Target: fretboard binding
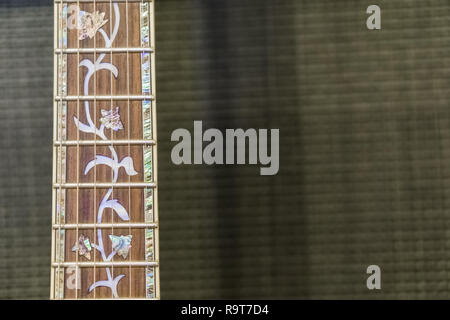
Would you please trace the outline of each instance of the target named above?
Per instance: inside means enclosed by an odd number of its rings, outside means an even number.
[[[52,186],[57,189],[59,188],[64,189],[87,188],[156,188],[156,183],[67,183],[59,184],[61,183],[56,183]]]
[[[71,262],[56,262],[52,263],[52,268],[64,268],[68,267],[77,266],[81,268],[96,267],[141,267],[154,266],[158,266],[158,262],[154,261],[100,261],[96,262],[78,261],[78,262],[75,261]]]
[[[59,49],[55,49],[55,53],[58,54],[66,54],[81,53],[85,54],[94,53],[143,53],[145,52],[152,53],[155,51],[151,48],[133,47],[126,48],[124,47],[122,48],[71,48]]]
[[[152,95],[99,95],[97,96],[88,95],[84,96],[66,96],[62,97],[60,96],[56,96],[55,99],[57,101],[77,101],[82,100],[80,101],[87,100],[154,100],[154,96]]]
[[[85,146],[106,145],[156,145],[156,141],[154,140],[114,140],[110,141],[104,140],[68,140],[64,141],[56,141],[54,142],[54,146],[74,146],[81,145]]]
[[[159,226],[155,223],[114,223],[116,224],[110,223],[100,223],[96,224],[92,223],[85,223],[83,224],[54,224],[53,229],[57,230],[62,229],[66,230],[81,229],[91,229],[95,228],[100,229],[105,229],[116,228],[118,229],[123,228],[144,229],[148,228],[153,230]]]

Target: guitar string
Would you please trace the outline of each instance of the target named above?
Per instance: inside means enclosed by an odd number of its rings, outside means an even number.
[[[130,97],[130,77],[129,58],[129,54],[128,49],[126,54],[127,58],[127,97],[128,95],[127,104],[127,136],[129,141],[131,139],[130,132],[131,121],[130,100],[129,95]],[[126,47],[129,48],[129,7],[128,0],[126,0]],[[131,191],[131,187],[129,187],[128,194],[128,209],[130,220],[132,222],[132,214]],[[131,264],[130,264],[128,272],[129,272],[129,297],[133,296],[132,295],[132,273]],[[128,143],[128,153],[131,157],[131,150],[130,143]],[[131,256],[132,250],[131,248],[128,259],[131,262]],[[129,227],[129,235],[132,235],[131,227]],[[131,176],[128,175],[128,179],[131,184]]]
[[[148,20],[147,25],[148,29],[147,33],[148,39],[146,46],[149,48],[155,49],[153,41],[154,33],[153,7],[154,1],[148,2],[147,13]],[[155,66],[154,61],[155,53],[153,50],[149,55],[149,74],[148,81],[149,89],[148,94],[154,95],[154,83],[153,78],[154,74],[153,70]],[[154,118],[154,114],[155,110],[154,105],[150,100],[149,102],[150,109],[149,116],[150,126],[149,130],[152,138],[156,141],[156,133],[152,133],[156,128],[156,122]],[[147,273],[151,273],[153,285],[152,287],[150,282],[152,293],[149,297],[154,299],[156,296],[156,278],[155,271],[158,266],[153,267],[147,267],[145,271],[146,273],[146,285],[147,285]],[[149,181],[154,182],[154,163],[153,159],[155,152],[156,144],[148,147],[151,148],[151,158],[150,177]],[[151,260],[155,260],[156,256],[155,253],[155,241],[157,233],[156,229],[152,229],[151,246],[152,253]],[[152,189],[152,207],[150,210],[154,211],[154,199],[155,193]],[[154,223],[155,221],[153,211],[151,215]],[[146,298],[147,296],[147,286],[146,287]]]
[[[60,8],[58,5],[58,39],[57,43],[61,48],[62,38],[62,19],[63,15],[62,4]],[[60,166],[61,162],[61,143],[58,150],[56,170],[57,176],[56,175],[57,182],[61,182],[60,179],[60,174],[61,170]],[[61,241],[60,230],[58,229],[57,238],[57,244],[55,248],[55,257],[57,262],[59,262],[61,253],[60,250],[61,245],[60,242]],[[59,62],[57,66],[58,72],[58,82],[57,91],[60,96],[62,96],[61,89],[61,68],[62,54],[59,57]],[[59,275],[60,271],[59,266],[55,270],[55,287],[59,289],[56,296],[60,297],[60,279]],[[60,107],[62,103],[60,100],[60,103],[57,107],[57,116],[58,122],[56,130],[59,137],[60,131],[60,122],[61,114]],[[60,210],[57,209],[56,221],[59,222],[60,220]],[[57,205],[59,203],[58,190],[57,192]]]
[[[96,186],[97,180],[97,165],[96,161],[97,157],[96,158],[97,152],[97,134],[94,134],[94,203],[93,208],[94,208],[93,212],[95,212],[97,207],[97,190]],[[97,73],[94,69],[94,123],[95,127],[97,127],[97,102],[96,98],[97,92]],[[94,283],[96,283],[96,274],[97,270],[96,267],[97,257],[96,250],[93,250],[93,260],[94,258],[93,273]],[[97,61],[97,55],[96,51],[97,45],[96,46],[97,37],[95,32],[93,39],[94,41],[94,57],[93,61]],[[97,233],[97,221],[94,213],[94,240]],[[94,8],[93,12],[95,13],[97,9],[97,5],[96,0],[93,1]],[[96,297],[96,291],[97,290],[93,289],[94,300]],[[98,238],[97,242],[101,241]]]
[[[57,18],[55,16],[55,33],[54,46],[58,46],[60,49],[60,41],[61,37],[60,32],[61,10],[59,5],[57,5],[54,14]],[[61,235],[56,236],[58,232],[54,230],[52,225],[52,239],[55,244],[52,248],[52,263],[59,261],[58,251],[57,249],[60,244],[60,240],[58,241]],[[57,275],[58,271],[57,267],[53,270],[52,268],[51,274],[53,277],[53,286],[51,289],[51,295],[58,299],[59,293],[56,289],[60,289],[58,283],[59,279]],[[59,201],[58,194],[58,190],[54,190],[55,194],[52,196],[56,198],[53,210],[55,210],[52,214],[52,223],[57,223],[59,218],[58,207]],[[55,176],[52,181],[59,183],[59,174],[58,170],[59,150],[57,145],[55,149],[57,152],[56,159],[57,163],[54,164],[53,173]],[[53,124],[53,134],[59,136],[59,121],[60,117],[58,105],[54,105],[54,109],[56,106],[56,118],[58,122]],[[53,66],[56,67],[58,74],[56,89],[57,94],[60,94],[59,87],[60,89],[60,68],[59,63]],[[54,56],[58,59],[59,54]],[[55,114],[54,116],[54,122],[55,120]]]
[[[148,46],[155,49],[155,35],[154,31],[155,26],[154,15],[154,2],[150,2],[148,9],[148,25],[149,29],[148,33],[149,37]],[[150,75],[149,79],[150,83],[150,91],[152,95],[156,96],[155,91],[155,51],[149,55],[151,56],[150,63]],[[151,297],[155,298],[159,296],[159,290],[157,290],[159,283],[156,273],[159,272],[159,262],[158,265],[151,268],[153,280],[153,292]],[[155,116],[156,112],[156,102],[151,104],[150,120],[151,122],[151,131],[153,132],[152,137],[156,142],[157,137],[156,130],[156,120]],[[154,183],[156,174],[154,157],[156,156],[158,147],[155,145],[151,147],[152,152],[151,155],[151,179]],[[157,256],[156,245],[159,240],[158,235],[158,230],[154,229],[152,233],[152,259],[156,260]],[[155,206],[158,202],[152,201],[152,217],[155,222]],[[158,191],[155,189],[157,191],[152,193],[154,198]],[[159,228],[159,221],[158,226]]]
[[[112,116],[113,108],[113,77],[111,72],[110,75],[110,95],[111,93],[110,110]],[[110,0],[110,17],[109,21],[110,29],[110,37],[112,37],[112,0]],[[113,148],[113,144],[114,136],[113,129],[111,126],[110,130],[111,138],[111,148]],[[111,42],[110,49],[111,47],[110,60],[111,64],[113,64],[113,54],[112,49],[113,45]],[[114,213],[112,209],[110,210],[111,214],[111,222],[114,224]],[[113,183],[114,181],[114,171],[115,170],[111,169],[111,179]],[[111,195],[112,199],[115,199],[114,194],[114,185],[112,185],[112,190]],[[113,264],[111,269],[112,269],[111,273],[112,275],[112,279],[114,279],[114,266]],[[113,224],[111,230],[111,234],[114,235],[114,226]],[[111,259],[111,261],[114,261],[114,254]],[[111,289],[111,295],[113,298],[113,293]]]
[[[80,176],[79,172],[80,168],[80,147],[79,142],[80,138],[80,134],[79,130],[76,130],[77,134],[77,164],[76,169],[77,175],[76,204],[76,236],[75,240],[78,245],[79,233],[79,184]],[[77,73],[77,96],[78,94],[77,103],[77,116],[80,120],[80,99],[79,101],[80,93],[80,72],[79,68],[80,56],[79,50],[80,48],[79,31],[77,27],[76,30],[77,54],[77,61],[76,65]],[[78,265],[79,261],[79,256],[78,252],[75,252],[76,258],[76,267],[75,271],[76,275],[75,276],[76,282],[75,291],[76,299],[78,299],[78,289],[79,291],[78,285],[81,280],[78,279],[79,275],[79,269]],[[78,23],[79,15],[79,9],[76,17],[76,23]],[[80,4],[78,0],[77,5],[78,9],[80,8]]]
[[[143,14],[142,7],[144,7],[144,0],[142,0],[139,6],[140,17],[139,22],[140,20],[140,46],[144,47],[142,40],[142,19],[141,15]],[[142,154],[143,166],[143,179],[146,183],[146,173],[145,168],[146,164],[146,160],[145,156],[146,148],[144,145],[142,149],[143,155]],[[144,187],[143,192],[143,196],[144,200],[143,207],[143,216],[145,222],[146,208],[146,197],[145,195],[146,191]],[[143,78],[142,70],[143,58],[143,54],[140,55],[141,63],[141,94],[144,94],[142,76]],[[141,113],[142,121],[142,135],[144,138],[144,130],[145,124],[144,122],[145,120],[143,109]],[[146,244],[147,246],[146,239],[146,235],[145,233],[144,240],[144,259],[146,259]],[[147,22],[146,27],[149,27],[150,18],[147,11]],[[147,297],[147,289],[146,284],[144,287],[144,297]],[[147,280],[146,278],[147,270],[147,266],[144,270],[145,284]],[[141,103],[141,108],[143,108],[143,103]],[[149,30],[146,32],[150,32],[150,28]],[[146,230],[145,228],[144,231],[146,233]]]
[[[61,83],[58,86],[58,91],[60,94],[60,102],[58,107],[59,111],[58,120],[58,134],[61,138],[62,134],[62,108],[63,104],[62,97],[63,95]],[[63,27],[63,5],[60,6],[59,23],[59,38],[58,45],[63,48],[63,38],[64,34]],[[58,153],[59,161],[57,170],[59,171],[57,175],[58,179],[62,183],[62,145],[60,142],[59,155]],[[60,262],[62,253],[61,252],[61,227],[58,230],[58,251],[59,255],[57,258],[58,262]],[[61,286],[61,269],[59,265],[58,265],[56,276],[59,291],[61,291],[60,284]],[[63,66],[63,56],[61,52],[60,58],[60,62],[58,67],[59,71],[59,81],[61,81],[62,70]],[[61,223],[61,207],[58,211],[57,219]],[[60,186],[58,201],[59,201],[62,193],[62,189]],[[60,292],[58,292],[58,296],[61,297]]]

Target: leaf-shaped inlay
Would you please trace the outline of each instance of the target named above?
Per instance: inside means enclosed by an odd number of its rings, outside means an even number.
[[[136,175],[139,173],[135,171],[133,162],[132,158],[128,156],[128,157],[123,158],[119,166],[124,168],[127,174],[131,176]]]
[[[114,210],[122,220],[127,221],[131,220],[130,219],[128,214],[125,208],[115,199],[106,201],[103,207],[106,208],[110,208]]]
[[[105,165],[109,166],[114,170],[118,168],[123,167],[128,175],[132,176],[138,174],[134,168],[133,162],[132,158],[128,156],[126,157],[118,164],[112,159],[104,156],[98,155],[96,155],[95,159],[91,161],[86,165],[84,174],[87,175],[88,173],[94,166],[99,165]]]
[[[116,166],[116,165],[113,159],[104,156],[98,155],[97,155],[94,160],[91,161],[86,165],[84,174],[87,175],[88,173],[94,166],[99,165],[107,165],[111,167],[113,170]]]
[[[85,124],[81,122],[74,116],[74,120],[75,124],[80,131],[87,133],[95,133],[95,130]]]
[[[90,292],[97,287],[109,287],[112,291],[114,297],[116,298],[118,297],[117,288],[118,283],[125,275],[121,274],[123,275],[119,275],[111,281],[107,280],[98,281],[91,285],[89,289],[89,293]]]

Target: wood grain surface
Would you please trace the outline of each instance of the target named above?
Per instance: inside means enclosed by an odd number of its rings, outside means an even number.
[[[141,53],[112,53],[107,53],[103,61],[111,63],[119,70],[117,78],[108,70],[101,70],[95,73],[89,84],[89,95],[98,96],[103,95],[118,96],[142,95]],[[97,128],[100,127],[101,110],[111,110],[118,107],[123,130],[105,129],[105,135],[109,141],[122,140],[143,140],[142,100],[112,99],[107,101],[91,100],[89,105],[91,117]],[[98,155],[112,157],[108,145],[92,145],[74,145],[66,147],[66,183],[109,183],[113,181],[113,171],[109,166],[97,165],[85,174],[85,166]],[[86,189],[82,188],[66,189],[65,223],[70,224],[96,223],[99,206],[108,189],[95,187]],[[140,31],[140,3],[119,3],[121,21],[118,33],[112,47],[116,48],[141,47]],[[94,282],[107,279],[106,267],[81,267],[79,289],[72,289],[67,286],[67,272],[65,275],[64,298],[113,298],[112,289],[105,287],[98,287],[89,293],[89,288]],[[115,226],[114,228],[103,229],[103,242],[106,255],[113,251],[109,235],[132,235],[132,246],[126,259],[116,254],[111,261],[130,262],[146,261],[145,240],[145,229]],[[112,267],[111,271],[113,278],[121,274],[125,275],[117,287],[120,298],[146,298],[146,267],[129,266]],[[95,61],[100,53],[67,53],[67,96],[84,96],[83,84],[88,68],[78,66],[83,59]],[[130,223],[145,223],[145,219],[144,196],[144,189],[132,187],[114,188],[110,199],[117,199],[130,215]],[[92,243],[98,243],[96,228],[78,228],[65,231],[64,262],[103,262],[100,252],[94,249],[91,252],[91,260],[71,250],[80,235],[88,236]],[[144,153],[143,144],[114,145],[120,162],[123,158],[129,156],[133,159],[134,167],[138,174],[131,176],[127,175],[123,169],[119,170],[118,183],[145,182],[143,161]],[[83,99],[67,102],[67,134],[66,139],[72,141],[99,140],[95,135],[79,131],[73,119],[77,118],[83,123],[87,123]],[[67,48],[105,48],[105,40],[98,31],[93,39],[78,40],[78,30],[68,29]],[[115,20],[112,4],[103,2],[97,3],[80,3],[80,9],[87,12],[103,11],[108,22],[101,28],[110,36]],[[123,222],[110,208],[106,208],[103,213],[102,223],[111,223],[118,224]]]

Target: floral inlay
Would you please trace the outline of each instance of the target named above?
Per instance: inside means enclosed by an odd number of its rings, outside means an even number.
[[[107,128],[109,129],[113,129],[115,131],[121,130],[123,129],[123,125],[120,119],[119,108],[120,107],[116,107],[115,110],[101,110],[102,118],[100,118],[100,122]]]
[[[104,19],[106,13],[101,13],[98,11],[91,13],[80,10],[77,5],[71,5],[68,9],[71,14],[68,20],[68,29],[79,29],[79,40],[83,40],[89,37],[91,40],[100,28],[105,25],[109,21]]]
[[[91,255],[90,251],[92,250],[91,244],[89,238],[81,234],[78,240],[75,244],[72,249],[73,252],[78,252],[80,256],[84,256],[85,258],[89,260],[91,259]]]
[[[125,259],[127,258],[129,250],[131,246],[132,235],[124,236],[122,235],[120,236],[111,235],[109,236],[112,242],[112,246],[113,250],[117,252],[118,255],[123,257]]]
[[[72,15],[68,18],[76,21],[76,25],[82,32],[83,39],[94,36],[97,31],[103,36],[107,48],[111,48],[114,41],[117,35],[120,23],[120,11],[117,3],[113,3],[115,19],[114,28],[110,37],[107,34],[101,27],[105,23],[104,14],[92,14],[84,13],[76,6],[71,6]],[[108,128],[115,130],[123,129],[123,125],[121,121],[117,108],[113,111],[102,110],[101,126],[98,129],[91,117],[89,100],[84,102],[87,123],[81,123],[75,115],[74,120],[75,124],[80,131],[94,134],[102,140],[108,140],[105,134],[105,129]],[[137,174],[131,157],[127,156],[120,160],[114,146],[110,145],[109,149],[112,157],[101,155],[95,155],[95,158],[86,165],[84,172],[85,176],[94,167],[100,165],[107,165],[113,170],[112,184],[117,183],[119,171],[122,167],[126,174],[131,176]],[[100,252],[103,261],[108,262],[117,254],[125,258],[131,245],[131,236],[110,237],[113,249],[111,253],[107,254],[103,243],[103,237],[102,228],[97,228],[97,239],[98,243],[91,243],[92,247]],[[87,59],[81,61],[79,66],[87,68],[87,72],[84,79],[84,95],[89,95],[89,83],[92,77],[97,71],[104,70],[109,70],[117,79],[118,75],[118,70],[112,63],[102,62],[107,54],[103,53],[98,56],[95,62]],[[113,189],[111,186],[106,193],[100,203],[97,214],[97,223],[101,223],[104,210],[108,208],[112,209],[122,221],[129,221],[130,219],[128,212],[120,203],[117,199],[112,199]],[[106,268],[107,279],[103,280],[97,281],[90,286],[89,293],[96,288],[102,286],[110,288],[114,297],[118,298],[117,287],[118,283],[125,275],[121,274],[113,278],[111,268]]]

